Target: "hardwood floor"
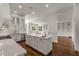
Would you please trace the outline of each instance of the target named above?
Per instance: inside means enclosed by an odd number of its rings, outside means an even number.
[[[70,37],[58,37],[58,42],[57,43],[53,43],[52,45],[53,49],[52,51],[52,55],[57,56],[79,56],[79,51],[75,51],[73,42],[72,41]]]
[[[55,43],[53,47],[54,47],[53,51],[54,49],[53,53],[54,55],[61,56],[75,56],[74,44],[73,43],[72,38],[63,36],[59,36],[58,38],[58,42],[56,44]]]
[[[20,44],[27,52],[27,56],[45,56],[45,55],[39,52],[31,47],[27,45],[26,45],[24,41],[20,42],[17,43]],[[47,56],[51,56],[52,54],[52,50],[50,53],[49,52]]]
[[[79,56],[79,51],[75,51],[75,56]]]
[[[19,44],[27,51],[27,55],[24,56],[45,56],[45,55],[39,52],[31,47],[27,45],[26,45],[24,41],[20,42],[17,43]],[[57,47],[54,47],[51,52],[47,55],[48,56],[55,56],[52,52],[53,51],[55,51],[53,50]],[[79,52],[78,51],[74,51],[75,55],[75,56],[79,56]],[[56,46],[56,44],[51,44],[54,45]],[[62,54],[61,56],[63,56]],[[52,47],[53,47],[53,46],[52,45]],[[59,49],[59,48],[58,47],[58,49]],[[56,52],[57,54],[57,51]],[[73,55],[72,54],[72,56],[73,56]]]

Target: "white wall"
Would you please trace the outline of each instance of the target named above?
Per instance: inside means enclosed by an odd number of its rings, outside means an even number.
[[[75,16],[74,21],[73,19],[74,27],[73,25],[74,33],[73,31],[75,42],[76,40],[75,45],[75,50],[78,51],[79,51],[79,5],[76,5]]]
[[[41,25],[46,23],[46,21],[44,19],[44,18],[39,17],[41,18],[35,17],[37,18],[32,18],[29,16],[25,16],[25,22],[27,26],[27,31],[26,29],[28,35],[30,32],[30,30],[28,30],[29,25],[28,24],[28,23],[32,23]]]
[[[3,3],[2,6],[3,18],[9,18],[10,16],[10,11],[9,4],[7,3]]]
[[[0,3],[0,26],[3,27],[2,25],[5,21],[7,23],[8,22],[9,24],[10,16],[10,9],[8,3]],[[4,31],[9,32],[9,29],[8,31],[9,28],[6,29],[4,29]]]
[[[29,22],[42,24],[44,23],[48,24],[48,32],[51,33],[57,33],[57,17],[55,16],[50,16],[52,17],[48,17],[40,18],[42,17],[33,19],[31,18],[27,18],[25,19],[27,24],[28,20]]]
[[[7,21],[4,19],[9,18],[10,18],[10,9],[8,3],[0,3],[0,22],[4,20]]]
[[[1,23],[3,18],[2,17],[2,4],[0,4],[0,23]]]
[[[4,21],[8,21],[5,19],[9,19],[10,17],[10,9],[8,3],[0,3],[0,22]]]
[[[57,42],[57,35],[58,31],[57,24],[57,15],[50,15],[52,16],[46,17],[46,22],[48,25],[48,31],[51,35],[52,33],[52,38],[53,36],[52,41],[53,42]]]
[[[57,34],[57,30],[58,32],[57,27],[57,16],[55,15],[51,15],[50,17],[46,17],[46,22],[48,25],[48,32],[53,34]]]

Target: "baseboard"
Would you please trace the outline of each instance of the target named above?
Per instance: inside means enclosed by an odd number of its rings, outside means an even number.
[[[20,40],[22,41],[17,41],[17,43],[24,42],[26,40]]]

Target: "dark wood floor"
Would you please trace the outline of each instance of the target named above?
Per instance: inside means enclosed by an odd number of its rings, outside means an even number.
[[[53,47],[52,51],[52,55],[57,56],[79,56],[79,51],[75,51],[73,42],[71,37],[69,37],[59,36],[58,38],[58,42],[57,43],[53,42],[52,47]]]
[[[75,51],[75,56],[79,56],[79,52],[77,51]]]
[[[39,52],[31,47],[27,45],[26,45],[24,41],[20,41],[22,42],[18,42],[27,52],[27,56],[45,56],[45,55]],[[51,52],[46,56],[51,56],[52,54],[52,50]]]
[[[39,52],[31,47],[27,45],[26,45],[24,41],[20,42],[17,43],[20,44],[27,52],[27,56],[45,56],[45,55]],[[75,56],[79,56],[79,52],[75,51],[73,52],[75,52]],[[52,56],[52,52],[53,50],[47,55],[48,56]],[[25,54],[25,56],[26,56],[26,55]]]

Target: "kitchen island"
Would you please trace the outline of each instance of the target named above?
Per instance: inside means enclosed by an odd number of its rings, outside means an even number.
[[[52,49],[52,42],[53,36],[51,35],[46,36],[38,35],[39,34],[35,35],[33,34],[30,34],[26,35],[26,40],[25,40],[27,45],[28,45],[40,52],[45,55],[47,55]]]

